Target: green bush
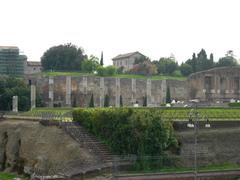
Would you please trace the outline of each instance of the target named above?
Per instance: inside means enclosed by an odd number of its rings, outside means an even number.
[[[114,152],[122,154],[152,155],[160,155],[164,154],[164,151],[168,150],[172,147],[177,149],[177,141],[173,133],[172,123],[169,121],[163,121],[161,118],[161,112],[155,109],[114,108],[95,108],[93,109],[79,109],[74,111],[73,114],[74,121],[79,122],[92,133],[101,139],[109,145]]]
[[[117,70],[116,69],[114,66],[109,66],[105,67],[99,66],[97,69],[97,74],[100,76],[111,76],[115,75]]]

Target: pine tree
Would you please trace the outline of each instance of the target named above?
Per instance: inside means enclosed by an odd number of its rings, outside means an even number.
[[[89,107],[94,107],[94,97],[92,93],[91,98],[89,103]]]
[[[168,85],[166,95],[166,103],[171,103],[171,100],[170,89]]]
[[[123,107],[123,102],[122,95],[120,95],[120,107]]]
[[[103,60],[103,52],[101,52],[101,54],[100,65],[103,66],[104,65]]]
[[[110,99],[108,95],[106,93],[104,100],[104,107],[109,107],[109,103]]]

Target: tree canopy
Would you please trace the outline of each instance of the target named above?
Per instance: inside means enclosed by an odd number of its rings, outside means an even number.
[[[154,65],[155,63],[157,67],[158,74],[170,75],[175,71],[177,70],[178,66],[178,65],[175,60],[174,58],[170,57],[164,58],[166,57],[161,57],[159,61],[154,61]]]
[[[44,69],[45,70],[66,70],[70,71],[81,70],[81,67],[82,63],[87,57],[88,56],[84,55],[84,50],[70,43],[62,45],[54,46],[50,48],[45,52],[41,58],[41,62]]]
[[[12,110],[12,97],[14,96],[18,96],[18,109],[21,111],[26,111],[30,109],[30,86],[29,86],[23,82],[25,81],[11,77],[1,77],[0,80],[0,110],[3,110],[8,111]],[[42,104],[41,99],[37,93],[37,106],[43,105]]]

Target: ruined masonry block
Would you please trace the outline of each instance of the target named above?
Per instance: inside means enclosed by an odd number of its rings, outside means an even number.
[[[120,107],[120,79],[118,78],[116,78],[116,92],[115,101],[115,105],[116,107]]]
[[[104,79],[102,76],[100,79],[100,107],[103,107],[104,105],[104,98],[105,92]]]
[[[166,103],[166,98],[167,84],[166,80],[162,80],[161,83],[161,103]]]
[[[12,111],[14,112],[18,112],[18,96],[13,96],[12,101]]]
[[[36,86],[35,85],[31,85],[31,109],[36,108]]]
[[[147,79],[147,106],[151,106],[152,101],[150,100],[152,99],[151,94],[151,80],[149,79]]]

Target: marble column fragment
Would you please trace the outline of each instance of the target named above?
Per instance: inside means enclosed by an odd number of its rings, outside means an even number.
[[[67,107],[71,107],[71,76],[67,76],[66,79],[66,105]]]
[[[54,78],[53,77],[49,77],[49,107],[53,107],[54,95]]]
[[[36,86],[35,85],[31,85],[31,110],[34,108],[36,108]]]
[[[13,96],[12,101],[12,111],[14,112],[18,112],[18,96]]]

